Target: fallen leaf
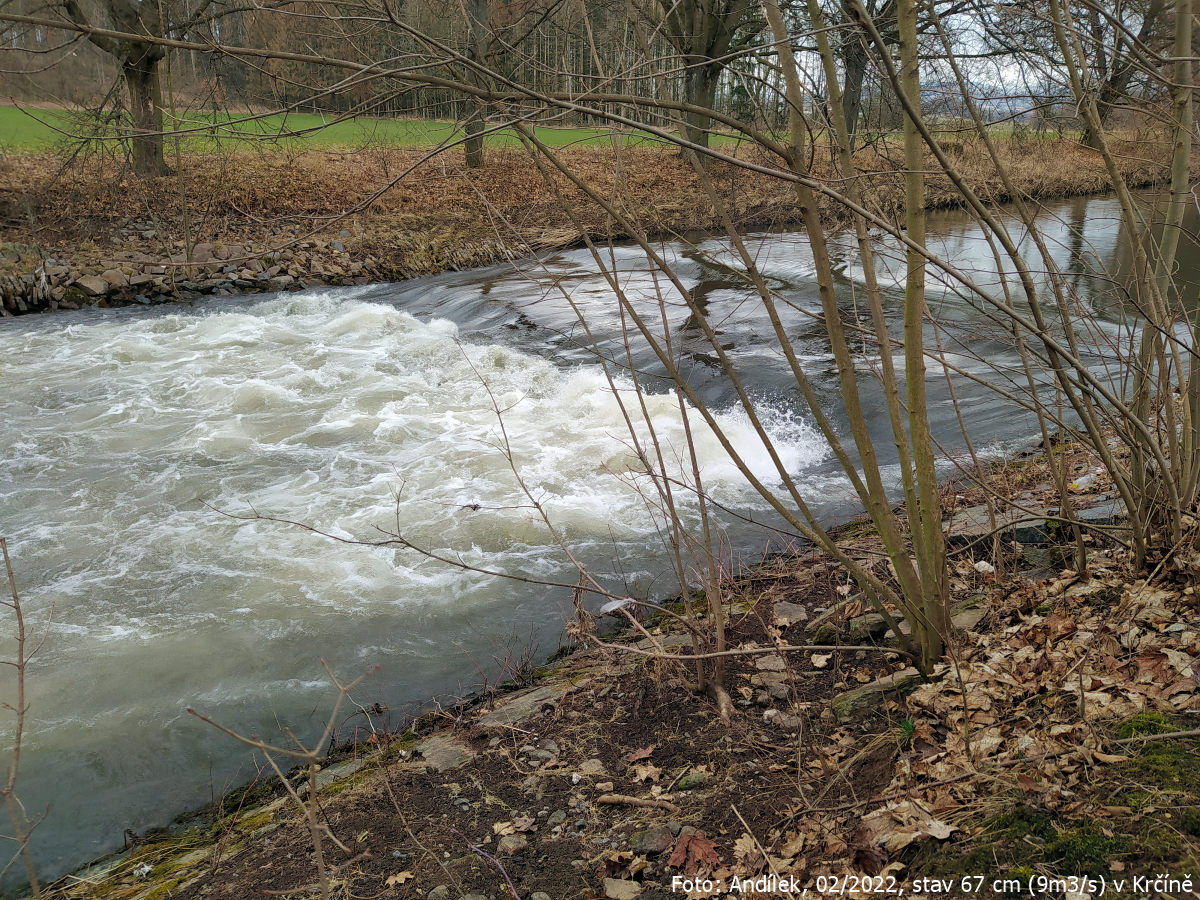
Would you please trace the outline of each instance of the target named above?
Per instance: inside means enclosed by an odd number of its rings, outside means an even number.
[[[745,833],[734,843],[734,858],[746,868],[755,873],[760,869],[763,862],[763,858],[757,844],[752,835]]]
[[[518,832],[527,832],[533,830],[536,824],[536,820],[528,816],[516,816],[512,821],[512,827]]]
[[[635,776],[633,780],[636,782],[655,781],[661,774],[661,769],[652,765],[639,765],[635,767]]]
[[[713,842],[705,837],[704,832],[685,830],[680,833],[674,851],[665,865],[670,868],[683,868],[685,874],[693,874],[703,865],[710,868],[719,864],[720,860]]]
[[[1040,793],[1045,790],[1036,783],[1032,777],[1021,773],[1018,777],[1018,781],[1023,789],[1028,793]]]
[[[888,855],[877,847],[861,847],[855,850],[854,862],[858,869],[869,876],[874,876],[879,874],[888,861]]]
[[[644,748],[634,750],[627,754],[625,758],[627,762],[634,763],[640,760],[648,758],[653,752],[656,746],[652,744]]]
[[[597,877],[602,879],[610,877],[626,872],[628,868],[635,860],[634,854],[628,851],[618,851],[611,854],[601,861],[597,869]]]
[[[391,887],[401,885],[415,877],[412,872],[407,870],[389,876],[385,881],[385,887]]]
[[[821,654],[815,653],[810,656],[810,661],[815,669],[822,669],[826,668],[833,654]]]

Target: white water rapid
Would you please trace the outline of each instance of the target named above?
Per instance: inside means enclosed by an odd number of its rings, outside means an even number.
[[[191,705],[234,727],[276,738],[282,724],[313,734],[323,721],[332,695],[320,659],[348,678],[378,662],[382,667],[359,696],[401,710],[434,694],[465,691],[496,658],[534,639],[544,654],[554,649],[571,591],[496,579],[403,548],[346,545],[286,524],[229,518],[257,514],[293,520],[348,540],[378,540],[395,530],[417,545],[481,568],[571,584],[576,578],[510,468],[497,411],[518,473],[574,553],[608,574],[613,589],[667,592],[656,520],[637,488],[647,488],[617,398],[599,365],[562,366],[510,346],[462,339],[447,320],[420,321],[390,305],[331,291],[183,311],[132,311],[20,321],[0,329],[0,533],[8,537],[25,603],[42,644],[28,675],[31,711],[21,794],[33,812],[48,811],[36,848],[48,872],[61,869],[119,844],[122,831],[155,825],[253,775],[236,744],[184,712]],[[712,434],[694,419],[705,488],[725,504],[753,508],[755,498]],[[823,459],[827,448],[804,423],[781,412],[770,426],[790,472],[799,472]],[[646,402],[669,457],[683,455],[680,412],[674,395],[657,393]],[[764,479],[775,477],[764,450],[741,413],[721,412],[721,423]],[[618,382],[626,404],[634,399],[628,382]]]

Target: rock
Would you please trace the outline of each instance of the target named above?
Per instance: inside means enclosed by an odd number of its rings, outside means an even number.
[[[438,733],[422,741],[413,747],[413,753],[419,753],[426,763],[438,771],[443,772],[456,768],[470,761],[474,756],[473,752],[457,742],[451,734],[445,733]]]
[[[810,633],[810,637],[813,643],[819,645],[824,645],[836,643],[838,635],[836,626],[830,622],[824,622],[818,626]]]
[[[848,624],[849,636],[856,641],[867,640],[881,636],[887,632],[888,626],[882,615],[875,613],[866,613],[850,620]]]
[[[597,758],[591,758],[581,763],[579,770],[582,775],[604,775],[606,772],[602,761]]]
[[[554,826],[562,824],[566,821],[567,813],[562,810],[557,810],[549,815],[546,823],[550,826]]]
[[[764,712],[763,717],[765,721],[788,732],[796,732],[801,730],[804,723],[802,718],[774,709],[770,709]]]
[[[995,513],[995,527],[990,519],[988,505],[978,505],[956,511],[945,527],[947,542],[954,547],[979,542],[989,538],[994,530],[1002,537],[1024,543],[1042,543],[1048,539],[1044,515],[1036,515],[1016,510]]]
[[[633,881],[605,878],[604,882],[605,898],[609,900],[633,900],[641,894],[641,885]]]
[[[450,896],[450,888],[446,885],[439,885],[429,892],[426,896],[426,900],[449,900]]]
[[[1084,509],[1076,510],[1076,516],[1079,521],[1087,524],[1100,526],[1118,524],[1127,520],[1128,514],[1124,503],[1118,496]]]
[[[962,609],[952,615],[951,624],[956,630],[963,631],[973,631],[987,613],[987,608],[981,604],[974,607]]]
[[[500,839],[497,845],[497,852],[503,856],[515,856],[529,847],[529,840],[522,834],[512,834],[506,835]]]
[[[669,827],[661,824],[635,833],[630,838],[630,847],[635,853],[651,855],[665,852],[673,847],[674,838]]]
[[[562,687],[549,685],[516,694],[513,698],[496,709],[480,717],[477,724],[486,731],[500,730],[529,718],[544,707],[556,705],[563,691]]]
[[[768,671],[751,675],[751,684],[763,688],[759,693],[764,693],[769,697],[779,700],[786,700],[790,695],[790,688],[785,677],[782,673]]]
[[[699,787],[705,783],[711,776],[708,772],[700,771],[696,771],[683,776],[677,783],[678,790],[689,790]]]
[[[117,288],[122,287],[129,283],[128,277],[119,269],[113,268],[102,273],[101,278],[112,288]]]
[[[267,285],[269,290],[274,291],[280,291],[285,290],[294,283],[295,279],[292,275],[278,275],[268,279]]]
[[[676,647],[686,647],[691,645],[691,638],[686,634],[666,634],[668,635],[657,636],[652,640],[649,638],[645,638],[638,642],[636,646],[640,649],[650,651],[655,650],[659,647],[670,649]]]
[[[541,891],[532,893],[529,897],[529,900],[552,900],[551,896]]]
[[[806,621],[809,617],[807,610],[800,605],[784,601],[775,602],[773,613],[775,624],[782,627],[792,624]]]
[[[755,657],[754,666],[760,671],[781,672],[786,670],[786,665],[782,657],[776,653]]]
[[[94,297],[101,296],[107,293],[109,289],[109,283],[100,277],[92,275],[79,277],[75,282],[75,286],[81,289],[86,295]]]
[[[463,895],[458,900],[489,900],[489,898],[484,895],[477,894],[473,894]]]
[[[921,681],[921,676],[915,668],[909,667],[900,671],[880,678],[864,686],[847,691],[834,697],[831,706],[832,712],[839,722],[844,724],[879,707],[886,698],[900,696],[914,689]]]
[[[339,252],[344,252],[345,247],[342,241],[338,240],[330,241],[329,245],[332,250]]]

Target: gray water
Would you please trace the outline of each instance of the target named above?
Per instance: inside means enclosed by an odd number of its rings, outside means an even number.
[[[462,696],[531,644],[543,655],[557,647],[570,602],[575,571],[514,476],[498,423],[498,408],[514,465],[564,541],[613,593],[660,597],[673,591],[647,483],[595,347],[585,340],[569,298],[585,313],[624,401],[633,398],[613,292],[585,250],[533,262],[387,285],[145,310],[91,311],[0,322],[0,533],[8,536],[26,609],[42,644],[28,672],[30,714],[20,793],[31,813],[45,816],[32,845],[45,873],[54,874],[120,845],[123,830],[153,827],[255,775],[254,763],[225,736],[185,713],[191,705],[233,728],[275,739],[285,725],[306,736],[319,732],[333,695],[319,660],[347,679],[379,664],[356,697],[387,708],[382,721],[397,724],[432,698]],[[662,248],[705,307],[765,416],[787,466],[827,521],[853,514],[853,498],[801,403],[757,302],[722,265],[732,260],[722,240]],[[1094,198],[1049,207],[1044,231],[1099,312],[1093,363],[1103,371],[1109,343],[1129,340],[1118,305],[1102,303],[1103,283],[1089,275],[1096,259],[1120,267],[1122,241],[1114,201]],[[771,233],[749,240],[765,274],[789,299],[785,324],[834,421],[841,421],[831,358],[819,321],[811,254],[803,235]],[[764,481],[779,480],[684,305],[667,295],[666,314],[692,383]],[[1010,340],[945,279],[930,288],[952,363],[1002,383],[1015,363]],[[776,524],[709,432],[696,437],[705,489],[725,507],[730,556],[747,559],[788,538],[737,518]],[[1000,453],[1030,440],[1034,424],[988,390],[957,377],[958,398],[981,452]],[[977,230],[966,219],[947,213],[931,220],[931,243],[994,288],[1000,279]],[[654,423],[671,456],[683,460],[680,413],[649,352],[635,344],[633,354]],[[622,286],[640,308],[658,316],[658,285],[639,250],[613,250]],[[378,541],[395,532],[428,551],[482,569],[548,582],[540,585],[494,577],[400,547],[342,543],[287,524],[231,518],[256,514],[299,522],[346,541]],[[943,371],[931,363],[928,384],[936,430],[952,457],[963,450]],[[847,242],[838,246],[839,290],[852,316],[862,273]],[[899,256],[885,267],[891,314],[899,313]],[[346,736],[366,721],[351,716],[341,726]],[[878,405],[881,449],[889,444]],[[685,520],[697,514],[684,497]]]

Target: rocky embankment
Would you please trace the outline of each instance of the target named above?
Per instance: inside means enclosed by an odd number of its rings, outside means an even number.
[[[0,275],[0,298],[5,316],[50,310],[192,301],[200,296],[296,290],[322,285],[366,284],[377,279],[375,258],[357,259],[346,249],[353,233],[343,229],[336,240],[302,240],[283,250],[249,243],[197,243],[189,249],[182,241],[173,241],[170,255],[134,250],[117,250],[84,263],[65,258],[41,257],[34,247],[17,243],[0,245],[0,265],[9,270]]]

